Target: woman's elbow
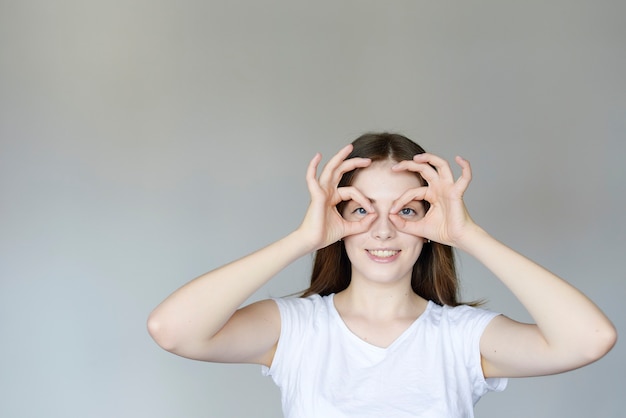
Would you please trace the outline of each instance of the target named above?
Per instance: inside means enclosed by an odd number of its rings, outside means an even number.
[[[175,352],[176,348],[176,340],[175,336],[165,324],[164,319],[154,310],[149,316],[147,322],[147,329],[149,334],[158,345],[165,350],[171,352]]]
[[[590,335],[588,341],[588,346],[586,351],[587,363],[595,362],[603,357],[613,348],[617,341],[617,331],[612,323],[608,322],[607,324],[594,330],[593,335]]]

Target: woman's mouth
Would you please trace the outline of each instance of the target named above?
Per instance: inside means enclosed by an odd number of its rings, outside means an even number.
[[[399,250],[390,250],[387,249],[383,250],[366,250],[371,259],[381,262],[382,261],[392,261],[397,257],[400,252]]]

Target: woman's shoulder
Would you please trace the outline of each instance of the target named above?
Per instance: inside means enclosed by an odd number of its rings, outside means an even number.
[[[438,323],[448,323],[452,325],[458,325],[462,326],[469,323],[487,321],[500,314],[482,307],[478,307],[465,304],[461,304],[456,306],[443,305],[438,305],[431,301],[428,313],[428,318],[432,321]]]
[[[307,316],[317,314],[324,312],[328,313],[332,305],[333,294],[322,296],[318,294],[314,294],[306,297],[302,297],[292,296],[276,298],[273,299],[277,304],[282,314],[299,315]]]

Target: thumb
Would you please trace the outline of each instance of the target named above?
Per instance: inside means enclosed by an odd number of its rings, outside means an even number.
[[[396,214],[390,214],[389,218],[392,223],[398,231],[409,234],[419,237],[425,238],[425,228],[423,218],[419,220],[415,221],[408,221],[402,217]]]
[[[361,219],[362,220],[352,222],[348,221],[345,224],[345,236],[353,235],[365,232],[369,230],[372,224],[378,216],[376,213],[370,213]]]

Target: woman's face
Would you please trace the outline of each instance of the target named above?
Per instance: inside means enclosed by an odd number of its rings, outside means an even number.
[[[386,160],[376,162],[357,173],[352,185],[371,201],[377,215],[376,219],[367,232],[345,237],[343,241],[352,266],[352,280],[367,280],[379,283],[395,283],[406,280],[410,283],[412,269],[422,249],[425,239],[398,231],[389,218],[389,211],[395,201],[407,190],[421,186],[419,179],[414,173],[404,171],[394,172],[390,169],[397,162]],[[421,219],[425,213],[422,201],[410,201],[398,214],[409,221]],[[368,213],[355,201],[349,201],[341,213],[347,221],[357,221]]]

